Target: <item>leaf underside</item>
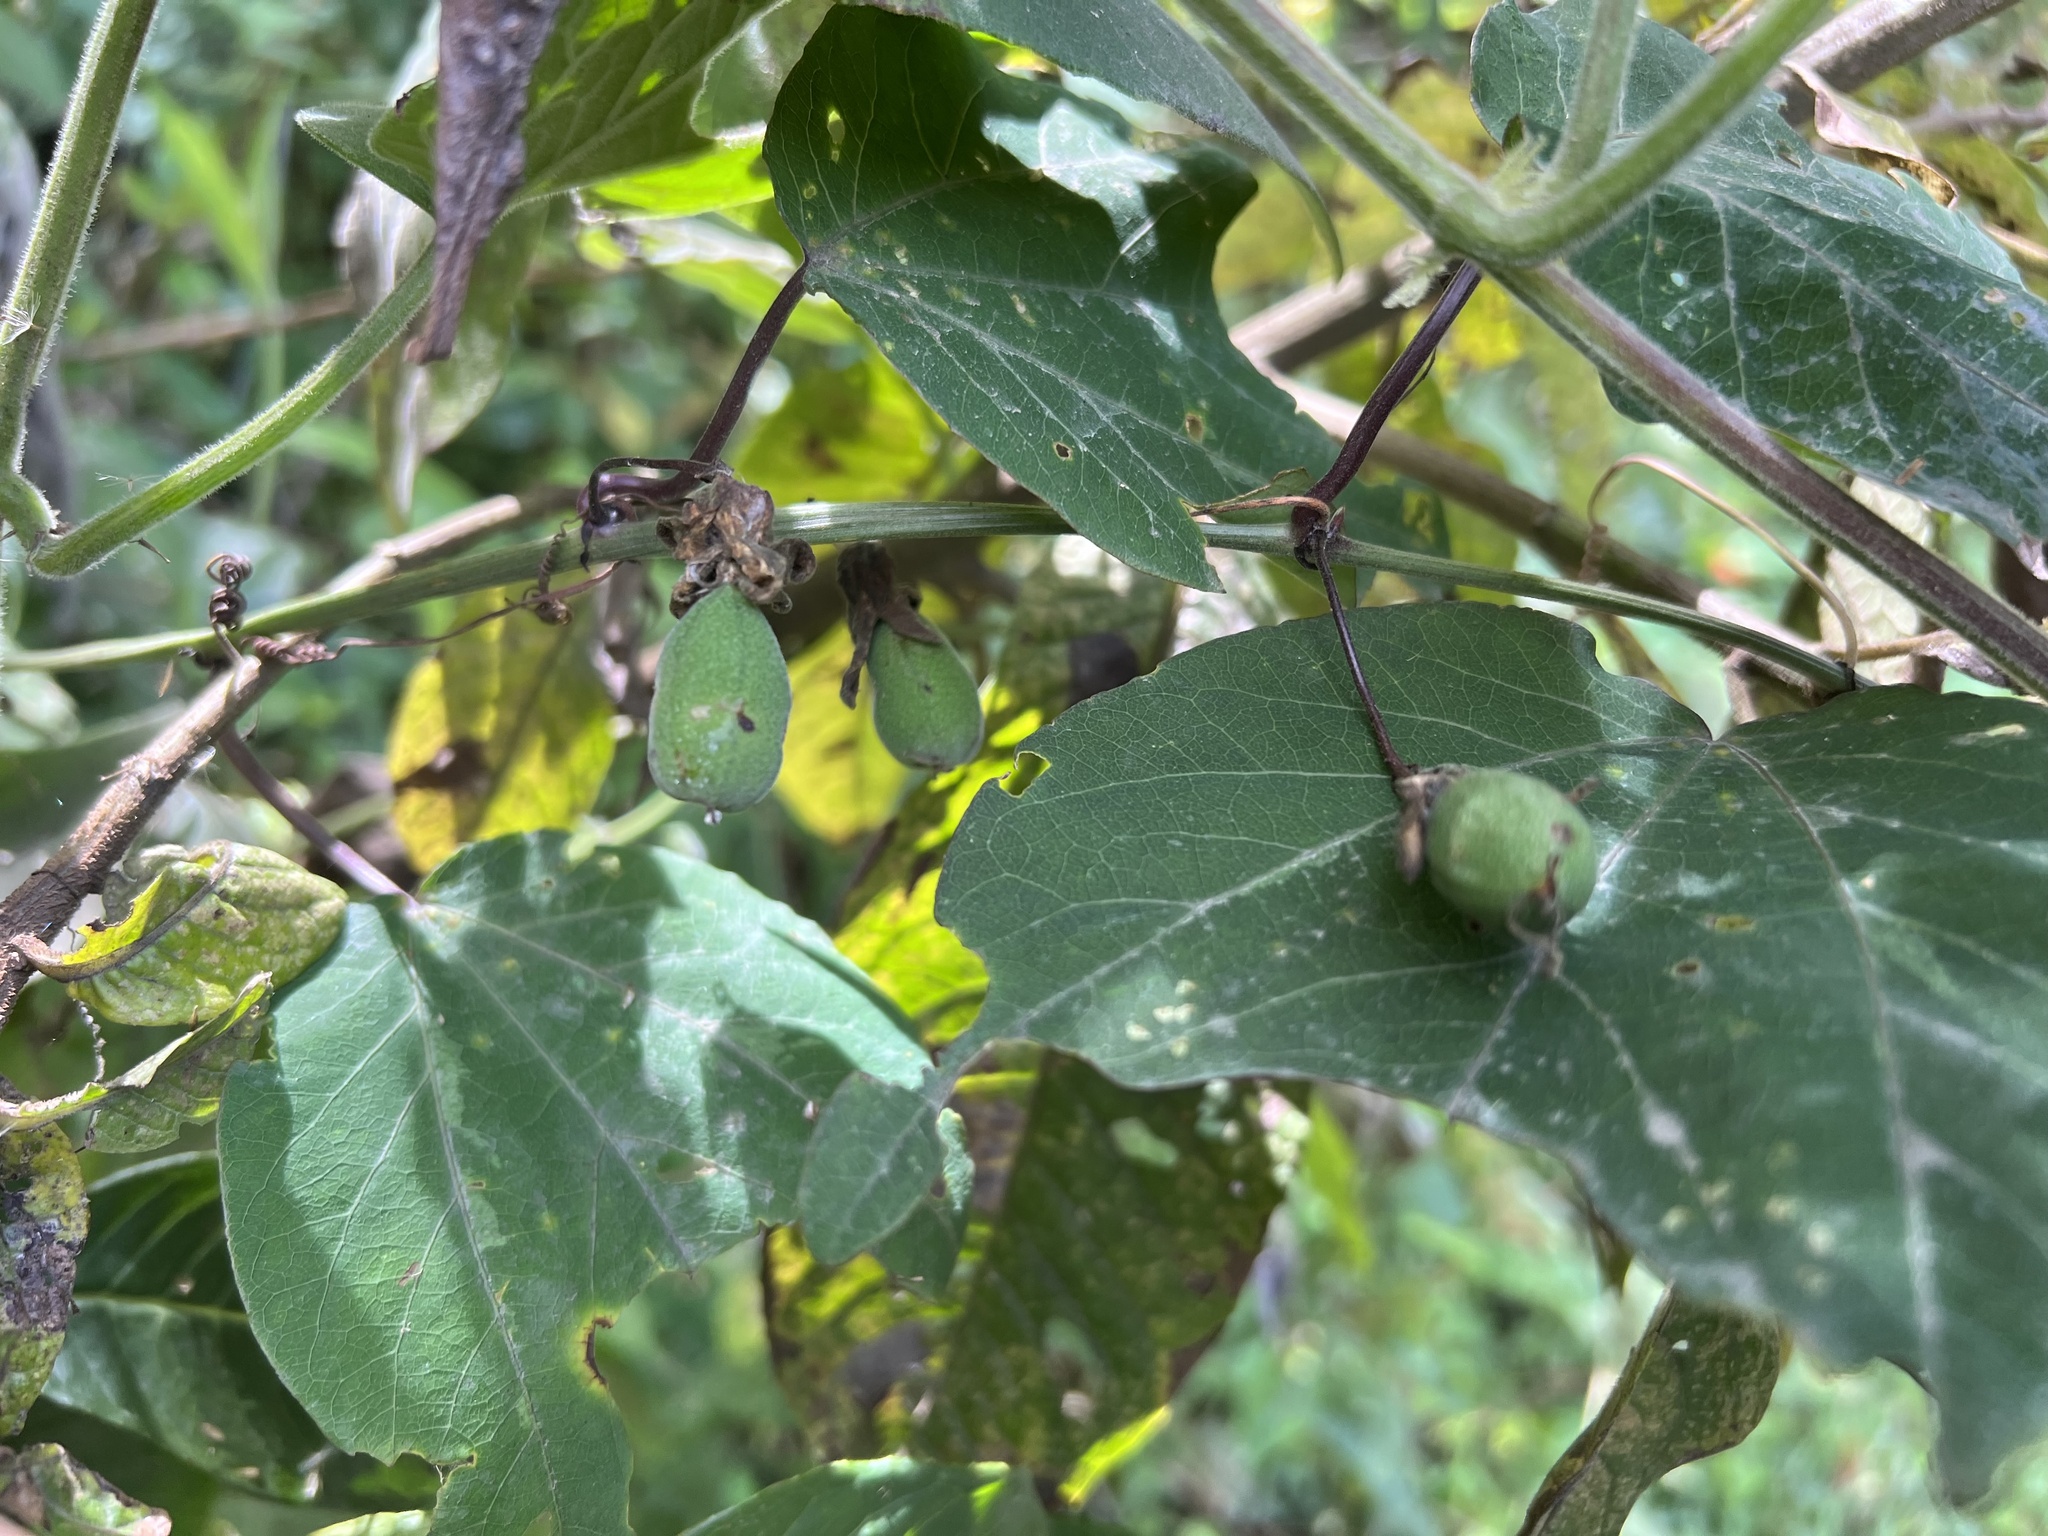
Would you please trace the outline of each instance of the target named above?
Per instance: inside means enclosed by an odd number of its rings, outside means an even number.
[[[1777,116],[1766,95],[1684,162],[1642,203],[1571,258],[1574,272],[1660,346],[1775,430],[1932,505],[1967,515],[2007,539],[2048,530],[2048,304],[2029,294],[2005,253],[1959,214],[1944,210],[1920,189],[1817,154]],[[1592,0],[1565,0],[1536,14],[1496,5],[1474,36],[1473,105],[1496,139],[1516,120],[1540,140],[1554,140],[1564,120],[1592,13]],[[1640,132],[1709,60],[1701,48],[1662,26],[1638,26],[1620,118],[1622,137]]]
[[[1940,1462],[1954,1492],[1980,1492],[2000,1456],[2044,1422],[2037,1384],[2048,1370],[2048,1165],[2039,1152],[2048,1115],[2048,972],[2042,965],[2048,862],[2048,725],[2031,703],[1876,689],[1710,739],[1695,719],[1655,689],[1601,673],[1584,632],[1534,613],[1458,604],[1359,611],[1352,627],[1398,746],[1415,761],[1521,767],[1565,789],[1592,780],[1584,808],[1604,843],[1599,889],[1565,934],[1559,975],[1509,937],[1474,933],[1426,887],[1401,883],[1392,850],[1394,809],[1325,620],[1288,624],[1203,645],[1136,683],[1077,708],[1025,744],[1051,764],[1019,797],[984,787],[957,834],[939,890],[939,916],[989,963],[988,1027],[1078,1053],[1133,1085],[1263,1073],[1347,1078],[1418,1099],[1566,1158],[1607,1217],[1661,1273],[1700,1295],[1777,1311],[1834,1361],[1891,1358],[1926,1382],[1942,1403]]]
[[[1218,588],[1189,508],[1231,498],[1291,468],[1326,465],[1329,439],[1230,344],[1209,279],[1217,240],[1256,187],[1241,164],[1207,146],[1171,153],[1140,148],[1116,114],[1056,87],[998,72],[964,35],[938,24],[848,7],[829,18],[783,89],[763,147],[781,213],[809,253],[811,283],[842,303],[956,431],[1062,513],[1076,529],[1128,564],[1207,591]],[[1352,492],[1349,528],[1358,537],[1420,548],[1428,539],[1402,522],[1400,494],[1384,487]]]

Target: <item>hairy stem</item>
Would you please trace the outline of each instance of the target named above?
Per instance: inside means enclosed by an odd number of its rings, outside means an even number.
[[[1493,268],[1535,265],[1593,234],[1625,210],[1745,105],[1780,58],[1827,8],[1831,0],[1777,0],[1744,35],[1681,93],[1649,128],[1571,187],[1555,190],[1538,202],[1507,211],[1476,181],[1431,146],[1366,89],[1269,0],[1187,0],[1187,4],[1296,115],[1374,178],[1437,242]]]
[[[1591,26],[1570,111],[1560,143],[1548,168],[1555,185],[1568,186],[1595,169],[1612,136],[1625,82],[1636,20],[1634,0],[1595,0]]]
[[[1527,596],[1674,626],[1720,646],[1746,651],[1834,690],[1852,685],[1841,664],[1778,636],[1680,604],[1616,589],[1371,545],[1340,537],[1327,542],[1331,563],[1386,571],[1420,581]],[[573,566],[577,552],[567,540],[549,539],[461,555],[361,586],[303,597],[246,615],[237,636],[320,631],[409,608],[430,599],[532,581],[545,564],[552,573]],[[1056,514],[1044,509],[989,503],[811,503],[777,512],[773,535],[833,543],[961,537],[1056,535],[1072,531]],[[10,668],[57,672],[218,651],[218,640],[210,629],[194,629],[51,650],[9,653]],[[1295,537],[1285,525],[1200,525],[1210,545],[1291,559]],[[637,522],[605,533],[596,541],[595,558],[602,561],[660,559],[669,554],[651,522]]]
[[[157,481],[73,530],[44,541],[33,553],[31,568],[45,577],[77,575],[162,521],[252,469],[334,401],[400,333],[425,300],[431,280],[431,260],[423,257],[382,301],[328,355],[263,412]]]
[[[51,353],[86,235],[114,149],[122,109],[131,88],[137,61],[156,11],[156,0],[105,0],[88,40],[35,218],[8,303],[13,326],[26,327],[0,350],[0,447],[5,447],[5,469],[18,472],[26,434],[28,401]],[[8,497],[2,505],[26,545],[49,532],[52,519],[40,499]]]
[[[1603,367],[1655,404],[1671,423],[1821,538],[1909,597],[1937,622],[1965,637],[2027,691],[2048,695],[2048,633],[1959,571],[1871,513],[1783,445],[1733,401],[1706,386],[1561,267],[1496,273],[1501,284]]]

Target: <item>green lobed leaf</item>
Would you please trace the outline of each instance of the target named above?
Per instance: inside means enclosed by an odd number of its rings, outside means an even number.
[[[1572,257],[1573,270],[1660,346],[1778,432],[1938,507],[1965,514],[2007,539],[2048,530],[2048,307],[2028,292],[2005,254],[1962,216],[1884,175],[1816,155],[1762,97],[1713,141],[1687,158],[1643,203]],[[1473,44],[1473,100],[1488,130],[1500,139],[1516,121],[1542,142],[1556,139],[1574,87],[1593,0],[1566,0],[1535,14],[1502,4],[1487,13]],[[1620,117],[1623,136],[1638,132],[1709,62],[1704,51],[1669,29],[1645,21],[1637,30]]]
[[[1418,1098],[1566,1158],[1611,1222],[1661,1273],[1703,1297],[1776,1310],[1837,1363],[1885,1357],[1916,1373],[1941,1402],[1941,1465],[1953,1491],[1981,1491],[2002,1453],[2041,1428],[2048,1262],[2033,1240],[2048,1200],[2034,1129],[2048,1113],[2041,914],[2048,899],[2048,719],[2030,702],[1872,689],[1710,739],[1696,719],[1649,686],[1604,675],[1583,632],[1524,610],[1447,604],[1357,611],[1350,623],[1398,747],[1415,761],[1520,767],[1564,788],[1595,781],[1583,806],[1605,848],[1598,891],[1564,935],[1559,973],[1511,939],[1471,933],[1426,885],[1404,886],[1394,868],[1394,807],[1326,620],[1298,622],[1209,643],[1066,716],[1025,743],[1050,765],[1019,797],[984,787],[956,837],[939,890],[938,915],[985,958],[993,981],[983,1026],[1083,1054],[1120,1081],[1158,1085],[1249,1073],[1331,1076]]]
[[[810,1249],[826,1263],[841,1263],[900,1228],[943,1173],[946,1159],[933,1107],[921,1092],[857,1073],[846,1076],[822,1110],[809,1146],[798,1191],[798,1210]]]
[[[854,1536],[1045,1536],[1048,1520],[1026,1475],[1003,1466],[937,1466],[894,1457],[866,1462],[835,1462],[783,1482],[692,1528],[688,1536]]]
[[[1000,73],[964,35],[938,24],[849,6],[829,17],[784,88],[763,147],[783,217],[809,253],[809,280],[844,306],[957,432],[1126,564],[1208,591],[1218,587],[1188,509],[1242,493],[1291,467],[1327,464],[1329,438],[1231,346],[1209,280],[1217,239],[1254,192],[1253,178],[1233,158],[1206,146],[1171,152],[1140,147],[1115,112],[1053,86]],[[1397,491],[1354,490],[1346,501],[1354,534],[1411,548],[1428,540],[1404,524]]]
[[[233,1010],[254,978],[266,972],[274,984],[287,983],[319,958],[339,934],[347,898],[341,888],[268,849],[216,840],[190,849],[168,844],[146,849],[108,880],[105,896],[110,922],[65,958],[71,967],[117,962],[68,984],[77,1001],[103,1017],[131,1025],[189,1028]]]
[[[1673,1468],[1727,1449],[1746,1439],[1767,1410],[1782,1362],[1782,1340],[1776,1321],[1693,1299],[1669,1288],[1596,1416],[1547,1475],[1529,1509],[1520,1536],[1619,1536],[1636,1501]]]
[[[231,1247],[252,1324],[280,1375],[338,1445],[387,1459],[408,1448],[451,1468],[434,1519],[441,1536],[528,1530],[624,1536],[628,1469],[624,1435],[588,1358],[592,1334],[661,1269],[693,1265],[771,1222],[790,1221],[813,1115],[851,1071],[910,1087],[928,1064],[895,1015],[817,929],[723,872],[654,849],[621,848],[566,867],[559,835],[531,835],[466,848],[425,882],[416,901],[353,906],[343,942],[276,1006],[276,1061],[241,1068],[230,1082],[219,1133]]]

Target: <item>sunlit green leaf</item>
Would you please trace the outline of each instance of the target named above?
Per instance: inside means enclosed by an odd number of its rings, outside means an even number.
[[[1394,800],[1359,715],[1328,620],[1298,622],[1212,642],[1065,716],[1026,744],[1050,764],[1019,798],[985,787],[953,840],[937,911],[990,965],[989,1027],[1083,1054],[1124,1082],[1161,1085],[1250,1072],[1330,1076],[1432,1101],[1488,1129],[1553,1150],[1571,1163],[1605,1216],[1657,1271],[1704,1296],[1779,1310],[1822,1355],[1846,1364],[1882,1355],[1912,1369],[1940,1399],[1944,1473],[1958,1491],[1981,1490],[2002,1453],[2040,1426],[2045,1261],[2028,1235],[2042,1218],[2043,1189],[2026,1126],[2044,1115],[2040,912],[2048,902],[2048,731],[2035,704],[1907,689],[1867,690],[1711,740],[1696,720],[1654,689],[1599,672],[1584,632],[1524,610],[1445,604],[1358,611],[1351,624],[1397,745],[1416,762],[1519,766],[1565,789],[1592,780],[1584,806],[1604,845],[1599,890],[1563,936],[1560,968],[1510,937],[1471,933],[1427,885],[1403,885],[1394,865]]]
[[[354,907],[343,942],[277,1005],[275,1062],[242,1068],[231,1082],[219,1129],[230,1238],[252,1324],[284,1380],[338,1444],[388,1459],[407,1448],[451,1467],[435,1518],[441,1536],[529,1529],[624,1536],[628,1468],[624,1435],[589,1362],[592,1333],[660,1269],[693,1265],[770,1223],[791,1220],[812,1117],[850,1071],[913,1087],[927,1070],[924,1055],[817,928],[708,865],[641,848],[600,851],[573,869],[562,864],[560,836],[499,840],[465,850],[425,882],[416,901]]]

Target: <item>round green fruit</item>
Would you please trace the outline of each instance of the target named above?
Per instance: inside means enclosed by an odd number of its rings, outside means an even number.
[[[1489,927],[1556,928],[1582,909],[1591,898],[1598,874],[1598,852],[1590,826],[1575,804],[1550,785],[1520,772],[1475,769],[1460,775],[1442,790],[1431,809],[1427,832],[1427,865],[1434,887],[1461,913]]]
[[[723,584],[691,606],[668,635],[659,660],[649,721],[648,765],[654,781],[668,795],[721,811],[745,808],[767,797],[779,773],[792,696],[787,669],[769,621],[732,586]]]
[[[878,734],[891,755],[907,765],[936,769],[956,767],[970,760],[982,743],[983,719],[975,683],[963,660],[943,638],[934,643],[907,639],[885,623],[876,628],[868,658],[868,669],[873,688],[873,715]]]

